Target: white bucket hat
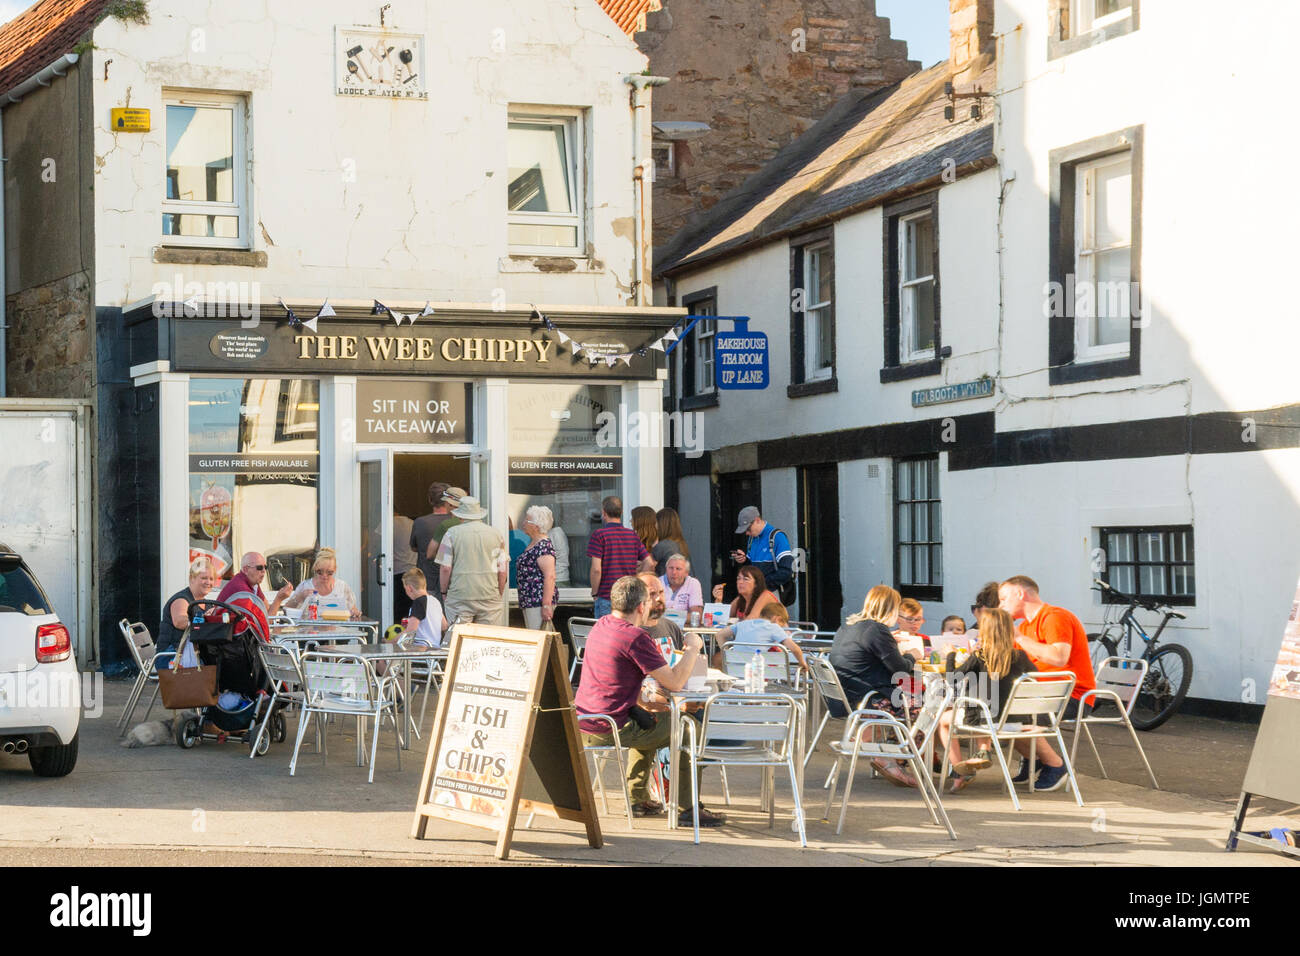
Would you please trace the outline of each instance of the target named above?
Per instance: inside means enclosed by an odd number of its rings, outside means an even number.
[[[450,512],[455,516],[467,520],[481,520],[487,517],[487,511],[481,507],[477,498],[470,496],[463,496],[457,508]]]

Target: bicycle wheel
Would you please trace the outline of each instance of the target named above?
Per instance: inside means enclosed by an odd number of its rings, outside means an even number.
[[[1191,653],[1185,647],[1174,644],[1161,646],[1148,660],[1148,672],[1134,706],[1131,716],[1132,725],[1138,730],[1151,730],[1161,725],[1178,710],[1186,697],[1192,681],[1193,665]]]
[[[1117,642],[1106,633],[1095,633],[1086,635],[1090,645],[1090,653],[1094,674],[1099,670],[1104,660],[1109,657],[1118,656]]]

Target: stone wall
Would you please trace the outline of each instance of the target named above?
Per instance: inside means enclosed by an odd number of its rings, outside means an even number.
[[[653,120],[707,122],[713,130],[679,150],[677,176],[656,178],[653,200],[654,244],[663,245],[694,212],[706,209],[771,159],[777,151],[812,125],[851,87],[885,87],[917,71],[921,65],[907,59],[906,43],[890,38],[889,19],[876,16],[874,0],[664,0],[664,9],[647,15],[647,30],[635,35],[638,45],[649,58],[651,73],[668,77],[671,83],[653,90]]]
[[[22,291],[7,298],[7,397],[23,398],[40,397],[92,400],[95,377],[95,358],[90,280],[86,272],[78,272]]]

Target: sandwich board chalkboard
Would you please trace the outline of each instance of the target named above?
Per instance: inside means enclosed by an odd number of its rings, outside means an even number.
[[[1300,802],[1300,762],[1297,758],[1296,740],[1300,735],[1300,585],[1298,585],[1284,632],[1281,650],[1270,678],[1265,709],[1247,770],[1227,845],[1228,850],[1234,850],[1239,840],[1300,857],[1300,847],[1287,845],[1267,833],[1244,832],[1242,828],[1252,795],[1264,796],[1294,804]]]
[[[552,632],[473,624],[457,626],[451,644],[411,832],[413,838],[424,839],[430,817],[486,828],[498,834],[495,856],[507,858],[518,813],[536,813],[584,823],[590,846],[600,848],[602,840],[559,635]]]

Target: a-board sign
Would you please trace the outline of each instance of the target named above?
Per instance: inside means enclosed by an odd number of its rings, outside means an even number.
[[[1293,804],[1300,803],[1300,762],[1297,758],[1296,740],[1300,735],[1300,583],[1295,592],[1277,661],[1271,673],[1264,712],[1245,777],[1228,846],[1232,850],[1238,839],[1267,846],[1300,856],[1300,849],[1293,847],[1288,850],[1280,843],[1241,832],[1251,797],[1256,795],[1272,798]]]
[[[733,331],[726,333],[719,331],[715,336],[715,384],[720,390],[743,390],[766,389],[769,379],[768,340],[765,333],[748,331],[748,317],[718,317],[722,319],[730,319],[734,324]]]
[[[412,837],[424,839],[430,817],[493,830],[498,834],[496,857],[507,857],[517,816],[521,810],[584,823],[591,847],[600,848],[602,841],[562,650],[556,633],[485,625],[458,625],[453,636],[412,827]]]

